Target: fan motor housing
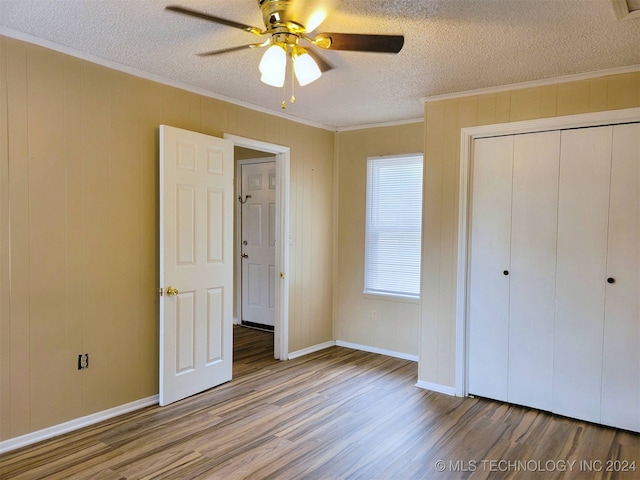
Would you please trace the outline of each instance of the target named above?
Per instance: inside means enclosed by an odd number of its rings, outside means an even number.
[[[292,34],[304,32],[306,28],[292,20],[293,13],[291,10],[291,4],[290,0],[258,0],[258,3],[261,9],[264,23],[268,31],[273,31],[281,27],[285,28]]]
[[[277,28],[272,35],[272,42],[286,45],[291,46],[297,45],[299,40],[299,36],[284,29],[280,32]]]

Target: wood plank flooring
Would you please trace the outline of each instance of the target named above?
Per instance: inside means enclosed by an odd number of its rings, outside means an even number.
[[[339,347],[334,347],[287,362],[273,360],[273,333],[235,327],[233,381],[165,408],[153,406],[0,456],[0,479],[90,479],[94,480],[191,479],[442,479],[521,478],[640,479],[640,435],[555,416],[542,412],[482,399],[456,398],[416,388],[417,363]]]

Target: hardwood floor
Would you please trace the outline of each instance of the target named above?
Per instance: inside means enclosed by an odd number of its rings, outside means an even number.
[[[417,363],[339,347],[334,347],[287,362],[273,360],[273,333],[235,327],[233,381],[165,408],[153,406],[0,456],[0,479],[90,479],[94,480],[157,479],[389,479],[526,478],[631,479],[640,478],[640,435],[567,419],[542,412],[482,399],[456,398],[416,388]],[[615,471],[632,468],[635,461],[636,471]]]

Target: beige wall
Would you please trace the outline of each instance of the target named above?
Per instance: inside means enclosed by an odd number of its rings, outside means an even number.
[[[463,98],[428,102],[425,106],[425,183],[423,213],[423,255],[421,332],[419,380],[452,387],[455,381],[455,322],[458,216],[460,129],[466,127],[636,107],[640,106],[640,73],[630,73],[592,79],[510,91],[493,94],[468,96]]]
[[[0,37],[0,428],[0,441],[153,395],[158,392],[157,200],[158,125],[165,124],[217,136],[229,133],[291,147],[291,227],[295,240],[291,248],[289,349],[293,351],[332,340],[333,179],[334,132],[303,125],[135,77],[13,39]],[[77,353],[90,352],[90,369],[80,372],[76,368]]]
[[[218,136],[229,133],[291,147],[291,230],[294,236],[290,273],[290,352],[334,339],[420,356],[419,380],[450,386],[454,385],[455,349],[455,303],[458,196],[459,132],[462,127],[640,106],[640,73],[426,103],[424,123],[332,133],[138,78],[16,40],[0,37],[0,441],[152,395],[158,390],[157,271],[157,126],[162,123]],[[366,298],[362,295],[366,157],[425,151],[422,305]],[[81,352],[91,352],[91,369],[78,373],[75,356]],[[378,322],[371,322],[371,309],[378,310]]]
[[[338,227],[335,300],[335,335],[337,340],[413,355],[418,355],[420,308],[419,303],[385,300],[363,295],[364,283],[364,257],[367,156],[422,153],[424,146],[423,134],[424,130],[423,122],[402,125],[341,132],[337,134],[337,141]],[[377,312],[377,320],[371,319],[374,308]]]

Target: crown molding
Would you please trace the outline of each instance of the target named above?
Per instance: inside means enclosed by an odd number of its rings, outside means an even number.
[[[265,114],[271,115],[304,125],[331,131],[336,131],[335,127],[314,122],[297,117],[261,107],[184,83],[171,80],[156,74],[137,69],[133,67],[106,59],[40,38],[36,36],[8,28],[0,25],[0,35],[39,46],[83,60],[140,78],[218,100]]]
[[[617,20],[626,20],[636,18],[640,18],[640,9],[630,10],[630,6],[627,0],[610,0],[615,13]]]
[[[423,97],[423,102],[427,103],[436,101],[460,98],[477,95],[495,94],[515,90],[538,87],[570,82],[593,79],[606,76],[630,73],[640,72],[640,65],[629,65],[631,66],[620,67],[578,74],[555,77],[532,81],[504,85],[450,93],[436,95]]]
[[[377,123],[360,125],[356,126],[338,127],[334,130],[337,132],[341,132],[357,130],[361,130],[375,128],[388,127],[404,125],[409,124],[420,123],[424,123],[424,118],[418,118],[393,121]]]

